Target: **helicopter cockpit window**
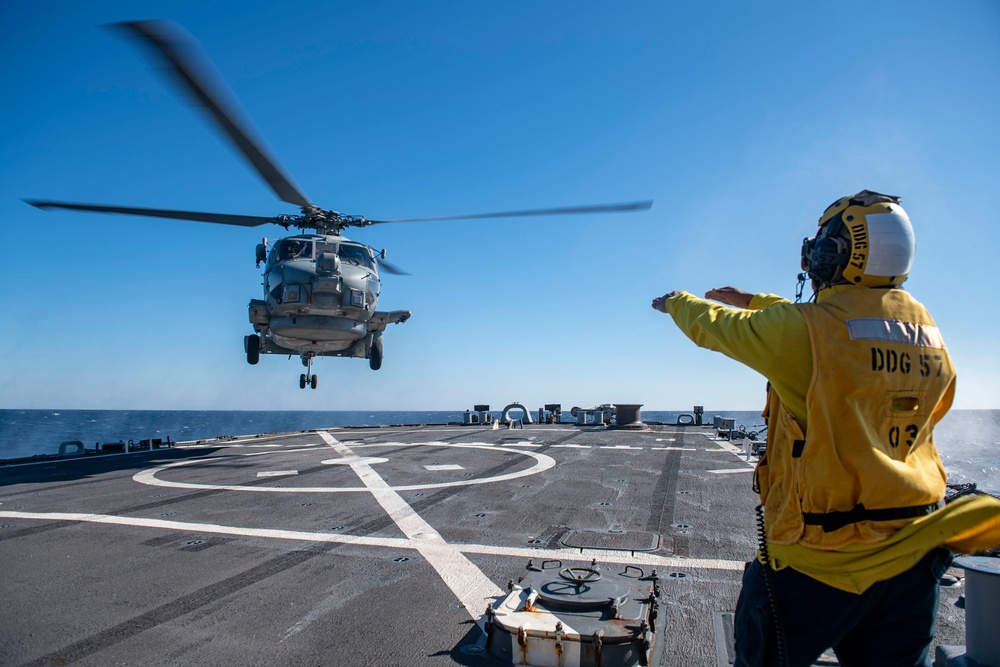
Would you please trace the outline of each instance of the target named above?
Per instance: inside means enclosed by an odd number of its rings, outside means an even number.
[[[374,260],[368,248],[364,246],[346,243],[341,243],[339,246],[338,254],[342,260],[372,269],[374,269]]]
[[[276,258],[277,261],[282,261],[296,259],[312,259],[312,242],[310,241],[291,239],[285,239],[278,244]]]

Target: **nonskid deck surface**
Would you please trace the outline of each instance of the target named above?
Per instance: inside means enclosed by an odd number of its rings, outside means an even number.
[[[634,431],[555,424],[513,429],[447,426],[336,429],[179,446],[171,449],[0,468],[0,558],[4,564],[4,593],[0,598],[0,664],[280,665],[501,665],[484,651],[480,621],[487,606],[505,595],[507,582],[521,577],[527,563],[559,560],[566,568],[598,562],[609,571],[632,565],[661,576],[660,666],[728,664],[727,627],[738,594],[743,565],[756,548],[750,464],[731,443],[716,440],[713,429],[689,426]],[[942,618],[943,643],[963,643],[956,611]]]

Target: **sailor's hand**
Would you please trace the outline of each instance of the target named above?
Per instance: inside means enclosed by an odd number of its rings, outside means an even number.
[[[653,309],[662,312],[666,312],[665,308],[665,304],[667,300],[679,294],[679,291],[673,291],[660,297],[657,297],[653,299],[651,304]]]
[[[717,301],[725,304],[742,308],[748,308],[754,295],[752,293],[730,286],[711,289],[705,294],[705,298]]]

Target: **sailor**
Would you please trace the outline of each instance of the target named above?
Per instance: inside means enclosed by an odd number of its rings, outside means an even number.
[[[828,648],[835,650],[841,665],[930,665],[928,654],[935,627],[939,580],[950,564],[953,552],[974,553],[1000,546],[1000,499],[970,495],[945,505],[946,475],[933,441],[933,428],[951,407],[955,390],[955,371],[942,337],[926,309],[900,287],[910,273],[915,247],[912,224],[897,197],[865,190],[834,202],[820,217],[818,234],[803,241],[800,282],[811,278],[813,297],[810,303],[792,303],[775,295],[753,294],[730,286],[709,290],[703,299],[676,290],[653,300],[652,308],[670,314],[679,328],[697,345],[720,352],[762,373],[771,383],[764,415],[769,421],[766,455],[758,462],[753,481],[764,513],[759,555],[746,568],[735,617],[736,665],[810,665]]]

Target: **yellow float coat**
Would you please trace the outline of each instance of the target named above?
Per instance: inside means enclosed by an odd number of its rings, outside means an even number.
[[[844,285],[820,291],[816,304],[794,304],[775,296],[755,295],[748,310],[728,308],[683,292],[665,302],[665,309],[680,327],[697,345],[720,352],[755,369],[770,380],[772,387],[770,437],[794,441],[802,438],[793,434],[796,429],[811,436],[810,419],[819,404],[808,401],[813,380],[814,356],[806,316],[816,320],[817,312],[805,316],[802,309],[824,309],[817,314],[822,318],[851,302],[890,292]],[[861,535],[851,528],[852,537],[807,545],[783,533],[768,544],[775,567],[789,566],[830,585],[851,592],[862,592],[874,583],[905,571],[932,549],[942,545],[959,552],[974,552],[1000,545],[1000,501],[986,496],[964,498],[923,518],[892,521],[891,531]],[[909,390],[891,388],[887,391],[903,391],[894,405],[904,412],[920,411],[931,425],[948,412],[954,393],[954,383],[941,363],[944,382],[934,386],[934,398],[916,399]],[[915,477],[925,477],[913,496],[935,501],[929,490],[942,483],[940,463],[928,438]],[[769,470],[765,482],[765,497],[776,483],[786,488],[768,502],[768,533],[774,533],[775,519],[782,514],[769,506],[779,502],[798,502],[784,471]],[[912,430],[909,421],[901,424],[894,449],[888,431],[884,436],[890,452],[904,446]],[[882,360],[868,349],[868,367],[885,368],[885,349],[897,346],[890,339],[882,349]],[[926,314],[917,303],[899,290],[891,290],[906,308],[913,307]],[[809,508],[805,512],[847,511],[853,506]],[[836,410],[816,422],[831,437],[828,427]],[[828,480],[831,488],[855,484],[851,479]],[[921,372],[920,357],[910,360],[909,372]],[[824,405],[834,402],[829,388],[822,390]],[[898,348],[893,373],[900,374]],[[920,505],[924,502],[908,501],[899,506]],[[897,464],[887,461],[883,474]],[[918,423],[918,437],[925,434]],[[925,360],[930,367],[937,360]]]

